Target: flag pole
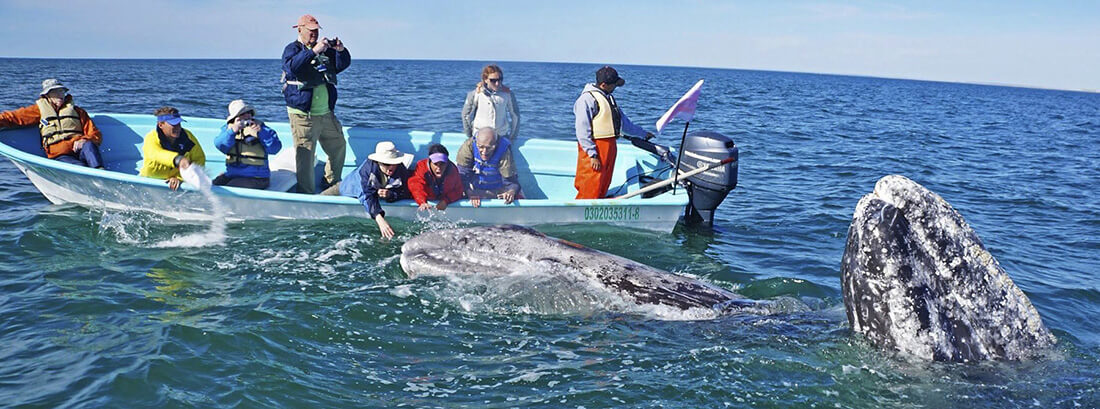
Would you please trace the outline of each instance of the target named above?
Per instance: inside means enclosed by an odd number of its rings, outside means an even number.
[[[675,194],[676,185],[678,181],[678,177],[680,173],[679,169],[683,154],[683,147],[686,140],[686,135],[691,121],[687,121],[682,135],[681,142],[679,148],[677,160],[675,166],[673,170],[674,175],[672,184],[673,188],[672,194]]]

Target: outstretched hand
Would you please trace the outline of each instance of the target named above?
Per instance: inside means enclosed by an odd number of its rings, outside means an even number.
[[[381,214],[380,214],[374,218],[377,223],[380,231],[381,236],[385,239],[391,239],[394,237],[395,233],[393,229]]]

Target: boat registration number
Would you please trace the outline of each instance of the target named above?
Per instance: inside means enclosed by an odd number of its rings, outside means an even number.
[[[586,207],[584,211],[584,220],[589,221],[620,221],[639,220],[640,216],[640,206],[593,206],[591,207]]]

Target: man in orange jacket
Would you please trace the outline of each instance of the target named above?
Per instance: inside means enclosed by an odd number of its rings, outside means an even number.
[[[626,83],[611,66],[604,66],[597,71],[595,83],[587,84],[575,103],[574,108],[576,137],[578,141],[578,154],[574,187],[579,191],[575,199],[600,199],[606,196],[613,174],[617,151],[617,139],[629,135],[651,139],[653,134],[632,123],[621,110],[612,94],[616,88]]]
[[[23,127],[38,124],[42,146],[47,157],[69,163],[96,168],[103,168],[103,162],[99,150],[102,134],[96,127],[85,110],[75,105],[67,89],[58,79],[48,79],[42,82],[42,90],[35,104],[10,111],[0,113],[0,128]]]

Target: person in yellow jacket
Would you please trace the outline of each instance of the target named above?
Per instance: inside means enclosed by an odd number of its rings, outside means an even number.
[[[142,168],[139,174],[146,177],[164,179],[172,190],[176,190],[181,183],[180,170],[185,169],[194,164],[205,166],[205,155],[197,140],[192,133],[181,126],[182,119],[177,108],[167,106],[157,109],[154,113],[157,119],[157,125],[154,130],[145,135],[142,150],[144,159]]]

